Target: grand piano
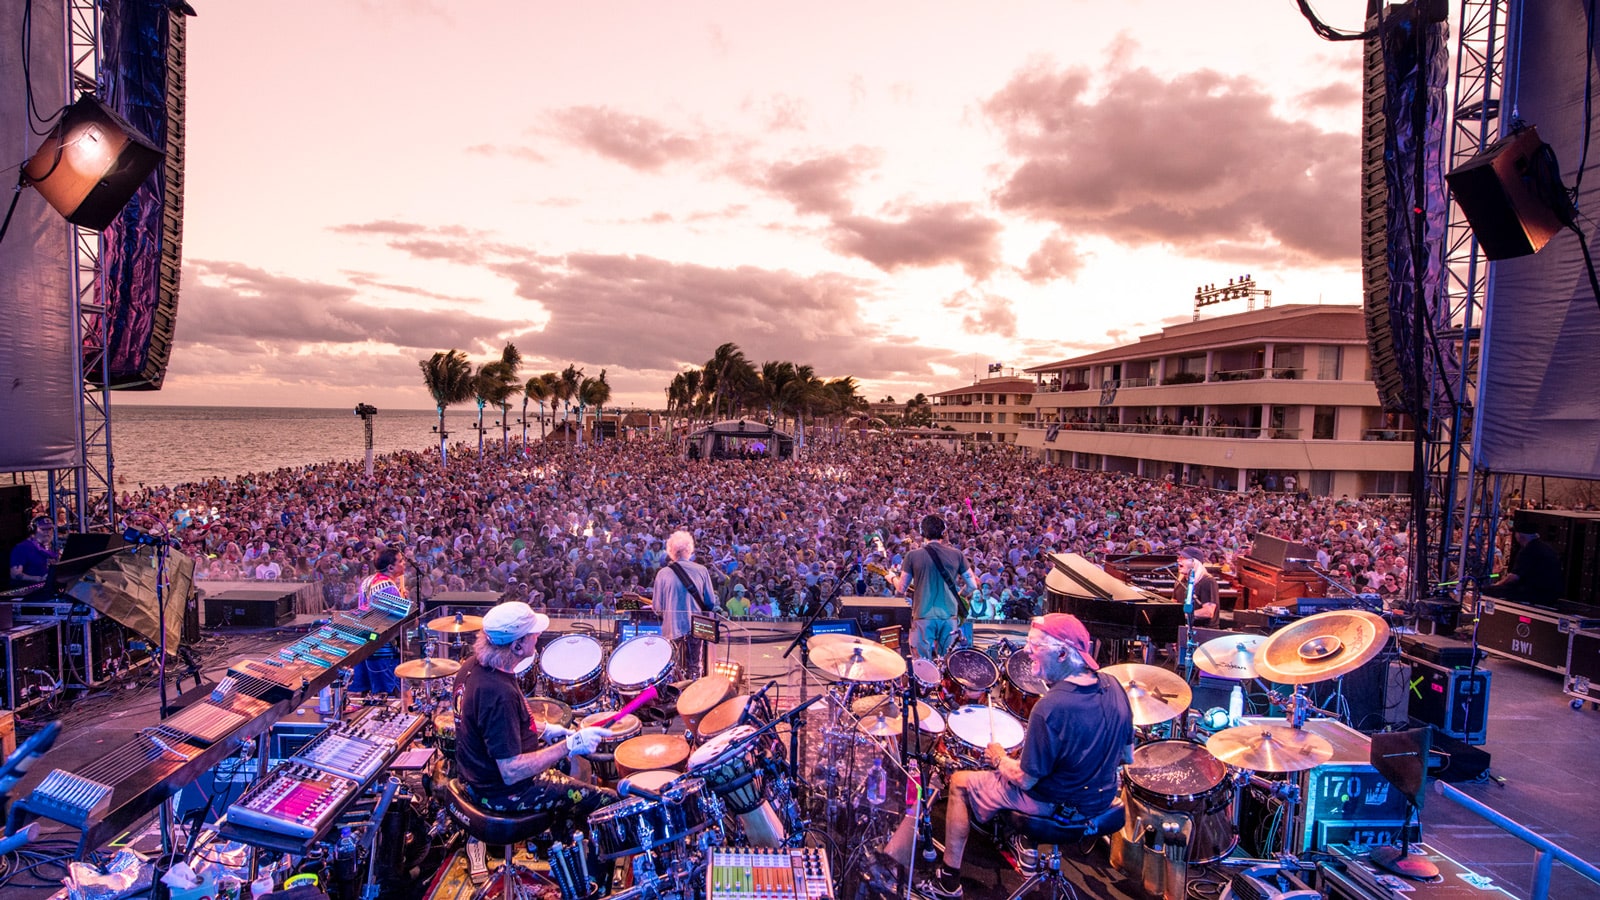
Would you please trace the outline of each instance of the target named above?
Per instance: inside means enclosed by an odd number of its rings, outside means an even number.
[[[1179,630],[1185,623],[1182,602],[1122,581],[1075,552],[1050,554],[1054,567],[1046,579],[1046,611],[1069,613],[1078,617],[1095,637],[1103,641],[1142,640],[1155,643],[1176,643]]]

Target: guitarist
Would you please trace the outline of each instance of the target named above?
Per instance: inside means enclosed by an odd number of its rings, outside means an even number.
[[[895,579],[894,586],[897,593],[905,593],[909,584],[912,609],[910,640],[916,656],[932,660],[944,657],[949,651],[966,613],[966,602],[958,585],[958,578],[971,590],[976,590],[976,579],[963,554],[943,541],[947,524],[940,516],[929,514],[922,519],[920,527],[924,545],[906,555],[902,572]]]

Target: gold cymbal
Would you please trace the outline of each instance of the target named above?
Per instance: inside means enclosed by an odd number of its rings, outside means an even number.
[[[812,647],[809,654],[811,664],[822,671],[847,681],[866,682],[889,681],[903,676],[907,669],[906,661],[898,652],[873,642],[854,643],[848,642],[831,642],[819,647]]]
[[[1196,649],[1193,660],[1197,668],[1210,675],[1230,679],[1251,679],[1257,676],[1256,658],[1259,651],[1259,645],[1267,639],[1265,635],[1224,635],[1205,642]]]
[[[1310,732],[1285,725],[1260,724],[1239,726],[1218,732],[1207,741],[1206,750],[1229,766],[1259,772],[1293,772],[1312,768],[1330,760],[1334,749],[1327,740]]]
[[[808,638],[808,646],[814,653],[817,648],[832,646],[882,646],[878,641],[843,633],[825,633],[814,635]]]
[[[427,680],[455,675],[460,668],[460,663],[448,659],[436,658],[423,658],[402,663],[396,667],[395,674],[398,678],[413,680]]]
[[[1128,663],[1103,667],[1102,671],[1116,679],[1127,693],[1133,714],[1133,724],[1137,726],[1153,725],[1178,717],[1188,708],[1192,698],[1192,690],[1182,677],[1172,671],[1149,665]]]
[[[442,633],[461,633],[476,632],[482,629],[482,618],[478,616],[461,616],[461,621],[457,622],[457,617],[453,616],[439,617],[428,622],[426,627],[431,631]]]
[[[1348,674],[1375,657],[1381,650],[1389,636],[1389,626],[1381,617],[1369,612],[1353,610],[1339,610],[1321,613],[1290,623],[1272,634],[1255,649],[1256,670],[1260,676],[1276,683],[1297,685],[1319,682]]]

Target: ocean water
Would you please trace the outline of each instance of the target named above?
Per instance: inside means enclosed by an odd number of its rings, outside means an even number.
[[[315,463],[365,458],[364,423],[349,409],[319,409],[116,405],[113,397],[111,429],[115,478],[120,491],[147,485],[165,485]],[[437,410],[382,410],[374,418],[374,454],[403,450],[438,450],[438,436],[431,431],[438,423]],[[471,403],[447,409],[446,424],[452,445],[466,440],[475,451],[477,408]],[[530,406],[529,440],[538,440],[537,406]],[[498,427],[485,432],[485,442],[501,440]],[[511,441],[521,441],[521,429],[513,423]],[[485,413],[486,427],[496,420],[493,409]],[[520,416],[520,407],[512,408],[512,423]]]

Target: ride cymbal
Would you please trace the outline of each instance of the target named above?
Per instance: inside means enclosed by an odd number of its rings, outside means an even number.
[[[1310,732],[1284,725],[1256,724],[1230,728],[1217,733],[1206,742],[1206,750],[1223,762],[1233,767],[1260,772],[1292,772],[1313,768],[1331,759],[1334,750],[1327,740]]]
[[[904,658],[896,651],[875,643],[868,642],[861,644],[835,642],[819,647],[812,647],[809,654],[812,665],[824,672],[844,680],[860,682],[874,682],[894,680],[904,675],[907,669],[907,664]]]
[[[1314,683],[1342,676],[1362,666],[1380,652],[1389,635],[1389,625],[1379,616],[1365,611],[1341,610],[1321,613],[1290,623],[1272,634],[1255,649],[1256,670],[1260,676],[1274,682],[1294,685]]]
[[[1188,708],[1192,698],[1192,690],[1182,677],[1172,671],[1149,665],[1129,663],[1103,667],[1101,671],[1115,678],[1123,687],[1127,694],[1133,714],[1133,725],[1140,726],[1157,724],[1179,717]]]
[[[440,633],[463,633],[476,632],[482,629],[482,618],[478,616],[463,616],[459,617],[453,616],[447,616],[430,620],[427,625],[428,630]]]
[[[1196,649],[1193,659],[1195,666],[1205,673],[1216,677],[1240,680],[1257,678],[1256,658],[1259,652],[1259,645],[1267,639],[1265,635],[1224,635],[1205,642]]]
[[[455,675],[460,668],[460,663],[448,659],[436,658],[423,658],[402,663],[395,668],[395,675],[400,678],[411,680],[428,680]]]

